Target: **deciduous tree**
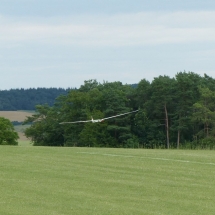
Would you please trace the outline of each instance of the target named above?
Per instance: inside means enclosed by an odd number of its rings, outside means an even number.
[[[0,117],[0,145],[18,145],[18,141],[17,141],[19,137],[18,138],[18,133],[16,132],[12,123],[7,119],[3,117]]]

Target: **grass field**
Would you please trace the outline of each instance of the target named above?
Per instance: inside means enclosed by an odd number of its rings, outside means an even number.
[[[215,151],[153,150],[116,149],[78,148],[18,147],[2,146],[0,148],[0,214],[5,215],[120,215],[215,215]]]
[[[18,142],[18,146],[33,146],[32,142],[29,140],[19,140]]]

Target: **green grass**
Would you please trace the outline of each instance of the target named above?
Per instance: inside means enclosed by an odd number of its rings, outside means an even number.
[[[66,148],[28,147],[0,146],[0,214],[5,215],[120,215],[211,215],[215,213],[215,151],[156,150],[112,149],[80,148]]]
[[[29,140],[18,140],[18,146],[26,146],[24,147],[28,146],[32,146],[33,145],[31,141]]]

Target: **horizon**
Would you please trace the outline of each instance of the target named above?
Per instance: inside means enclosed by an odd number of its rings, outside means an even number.
[[[36,87],[22,88],[24,87],[18,88],[2,89],[0,87],[0,91],[4,91],[17,90],[22,90],[39,89],[61,89],[65,90],[72,89],[70,90],[74,89],[78,89],[85,84],[84,83],[84,82],[78,87],[66,87],[68,88],[60,87]],[[111,81],[107,83],[120,82],[124,85],[138,85],[141,80],[143,80],[142,78],[139,82],[135,83],[127,84],[129,83],[123,83],[120,81]],[[204,77],[204,75],[207,75],[215,80],[215,77],[213,77],[209,75],[206,73],[205,73],[202,75],[201,75],[197,73],[193,73],[199,75],[201,76],[199,77]],[[149,81],[149,83],[152,83],[154,79],[159,77],[160,75],[156,77],[153,77],[155,78],[151,81],[150,81],[146,79],[144,80]],[[88,81],[93,80],[97,81],[98,80],[94,79],[90,79],[88,80],[84,80],[84,81]],[[167,77],[171,78],[175,78],[175,76],[172,77],[168,76]],[[98,84],[102,84],[102,82],[98,82]],[[188,73],[191,71],[186,72],[186,71],[183,72]],[[103,83],[105,83],[107,82],[105,81],[103,81]],[[177,75],[176,73],[175,75]]]

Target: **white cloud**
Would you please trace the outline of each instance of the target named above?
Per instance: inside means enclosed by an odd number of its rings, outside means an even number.
[[[13,44],[29,42],[28,43],[59,44],[84,46],[138,46],[162,44],[175,43],[206,42],[215,42],[215,13],[212,11],[199,11],[194,12],[167,12],[157,13],[153,12],[149,13],[125,14],[121,14],[109,16],[92,16],[60,17],[55,17],[52,19],[33,19],[25,20],[24,18],[16,19],[0,17],[0,45],[8,44],[15,43]]]

